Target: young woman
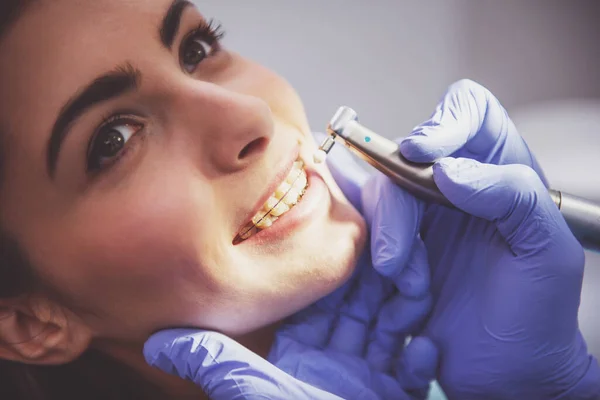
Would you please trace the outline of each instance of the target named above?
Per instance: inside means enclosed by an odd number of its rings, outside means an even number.
[[[107,391],[142,391],[147,380],[166,390],[181,383],[146,366],[141,350],[146,337],[159,328],[171,326],[198,326],[223,332],[260,354],[268,352],[276,322],[334,290],[351,274],[366,237],[365,222],[340,191],[325,167],[312,164],[313,141],[301,103],[293,88],[276,74],[220,46],[223,29],[203,17],[192,3],[178,0],[100,1],[43,1],[9,0],[1,4],[0,117],[2,152],[1,226],[2,230],[0,357],[3,387],[28,388],[23,398],[32,398],[36,387],[50,398],[68,386],[83,399]],[[98,387],[75,392],[86,374],[93,374]]]

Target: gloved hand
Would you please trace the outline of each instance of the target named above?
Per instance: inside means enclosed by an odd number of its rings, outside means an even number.
[[[435,162],[434,178],[441,191],[459,210],[423,203],[396,186],[379,172],[363,188],[361,206],[370,226],[373,265],[382,274],[396,281],[401,291],[408,292],[421,284],[426,269],[417,270],[405,261],[425,242],[431,268],[434,309],[425,329],[441,351],[439,382],[450,399],[600,399],[600,370],[595,359],[589,355],[577,324],[577,317],[584,263],[583,251],[547,193],[541,169],[499,102],[487,89],[466,79],[451,86],[430,119],[416,128],[399,146],[404,156],[415,162]],[[342,188],[359,185],[345,182]]]
[[[291,318],[279,331],[267,361],[220,333],[195,330],[168,330],[159,332],[149,338],[143,351],[148,363],[164,371],[192,381],[203,389],[211,399],[360,399],[424,399],[437,368],[437,350],[429,339],[416,337],[405,347],[405,335],[413,334],[431,307],[431,297],[425,293],[418,299],[401,296],[392,285],[374,271],[366,253],[351,279],[339,289]]]

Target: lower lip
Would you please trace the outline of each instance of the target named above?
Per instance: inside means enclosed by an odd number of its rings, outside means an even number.
[[[313,171],[306,171],[308,185],[304,194],[295,206],[276,220],[271,227],[260,231],[240,243],[241,244],[253,242],[258,243],[272,242],[284,239],[293,231],[305,223],[316,218],[319,210],[327,212],[329,204],[327,200],[328,188],[320,175]]]

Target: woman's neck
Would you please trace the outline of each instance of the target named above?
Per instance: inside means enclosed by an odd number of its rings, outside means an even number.
[[[145,361],[143,354],[143,347],[144,343],[118,342],[105,340],[96,342],[94,347],[130,367],[146,380],[161,388],[167,395],[167,399],[175,399],[182,400],[191,399],[196,400],[209,398],[201,388],[189,381],[184,380],[178,377],[170,375],[148,365]],[[239,337],[234,338],[236,341],[260,356],[266,358],[273,343],[279,323],[277,323],[260,329]]]

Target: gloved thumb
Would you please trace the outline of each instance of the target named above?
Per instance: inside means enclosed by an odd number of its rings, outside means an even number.
[[[400,145],[400,151],[408,159],[415,162],[433,162],[443,157],[450,156],[460,149],[468,145],[473,155],[478,156],[487,153],[498,140],[498,136],[502,130],[511,121],[506,121],[506,114],[497,99],[484,87],[470,80],[463,79],[449,86],[445,95],[437,105],[435,110],[430,119],[416,126],[410,135],[403,140]],[[484,124],[491,125],[483,134],[478,133]]]
[[[545,249],[555,243],[561,243],[556,249],[546,249],[555,251],[561,248],[581,248],[571,232],[540,178],[533,169],[524,165],[500,165],[483,164],[471,159],[461,158],[444,158],[434,164],[433,173],[435,182],[442,193],[458,208],[471,215],[495,222],[499,232],[517,255]]]
[[[323,399],[340,400],[337,396],[327,393],[294,378],[225,335],[215,332],[183,329],[161,331],[151,336],[144,345],[144,356],[148,364],[170,374],[192,381],[204,391],[213,400],[269,399]]]

